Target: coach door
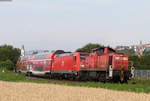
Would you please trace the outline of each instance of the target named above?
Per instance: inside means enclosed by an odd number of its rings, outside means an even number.
[[[76,71],[77,64],[76,60],[77,62],[77,57],[75,56],[73,56],[73,71]]]
[[[70,71],[74,71],[75,67],[74,69],[75,61],[75,60],[74,56],[67,56],[67,58],[65,60],[65,65],[66,69]]]
[[[113,56],[109,56],[109,67],[111,65],[112,67],[112,64]]]

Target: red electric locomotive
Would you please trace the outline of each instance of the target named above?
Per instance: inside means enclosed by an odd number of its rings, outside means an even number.
[[[51,74],[52,78],[53,76],[57,77],[56,76],[59,78],[65,78],[74,79],[78,77],[78,72],[79,74],[80,68],[83,64],[84,66],[84,61],[86,57],[87,55],[88,57],[88,53],[74,52],[76,53],[68,53],[58,54],[54,59],[52,65]]]

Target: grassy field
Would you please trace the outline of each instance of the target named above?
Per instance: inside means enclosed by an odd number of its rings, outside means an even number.
[[[0,70],[0,80],[3,81],[18,82],[26,82],[39,83],[54,84],[64,85],[73,86],[91,87],[98,88],[102,88],[116,90],[125,91],[136,92],[141,93],[139,92],[150,93],[150,80],[144,79],[136,79],[130,80],[128,84],[121,84],[107,83],[103,84],[105,83],[95,82],[70,82],[54,81],[45,81],[31,80],[25,77],[25,75],[21,74],[13,73],[15,72],[8,71],[2,72],[4,71]]]

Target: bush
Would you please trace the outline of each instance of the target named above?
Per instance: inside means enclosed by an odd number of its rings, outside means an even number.
[[[129,61],[132,61],[135,68],[138,69],[150,69],[150,55],[136,56],[138,55],[129,55]]]
[[[8,60],[4,61],[0,61],[0,68],[6,69],[9,70],[13,70],[14,64],[11,60]]]
[[[15,64],[16,64],[18,59],[20,56],[20,51],[21,53],[20,49],[16,48],[12,47],[14,46],[8,45],[4,45],[0,46],[0,61],[5,61],[10,60]]]

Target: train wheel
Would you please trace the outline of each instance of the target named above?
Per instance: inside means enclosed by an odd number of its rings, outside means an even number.
[[[107,76],[106,72],[100,72],[102,73],[98,72],[98,76],[96,77],[98,77],[98,81],[105,83],[107,82]]]
[[[125,74],[124,83],[128,83],[128,77],[127,73]]]
[[[75,77],[75,81],[79,81],[80,79],[80,73],[77,72],[76,76]]]
[[[32,75],[32,73],[31,72],[27,72],[26,76],[27,75],[29,77],[33,76]]]
[[[51,72],[48,76],[49,79],[53,79],[52,78]]]
[[[21,74],[21,71],[18,71],[18,74]]]

